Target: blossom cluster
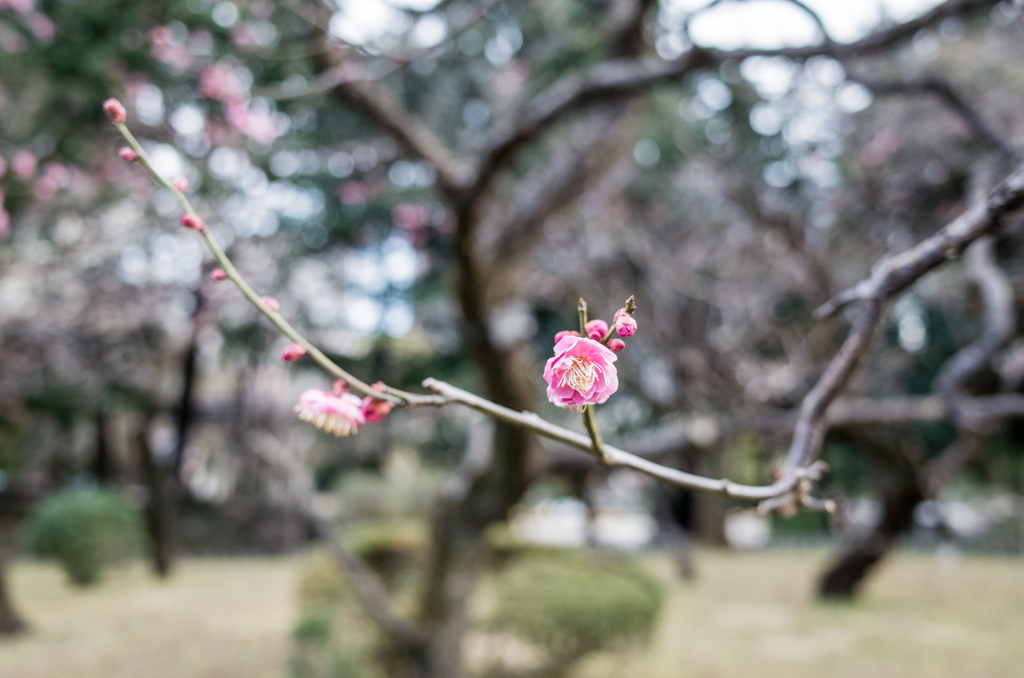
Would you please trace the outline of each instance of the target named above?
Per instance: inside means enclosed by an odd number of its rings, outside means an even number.
[[[302,393],[295,410],[300,419],[336,436],[347,436],[358,431],[359,426],[366,423],[379,423],[394,407],[391,403],[368,396],[362,399],[348,391],[344,382],[339,380],[335,382],[333,391],[329,392],[318,389],[311,389]],[[380,390],[386,386],[381,382],[374,384],[374,388]]]
[[[589,405],[605,403],[618,388],[617,371],[613,363],[618,359],[615,354],[626,347],[624,340],[636,333],[637,325],[632,316],[635,308],[631,297],[626,306],[616,311],[611,327],[605,320],[595,319],[584,324],[585,337],[576,331],[562,331],[555,335],[554,356],[548,360],[545,366],[543,376],[548,385],[547,394],[549,401],[561,407],[581,412]]]

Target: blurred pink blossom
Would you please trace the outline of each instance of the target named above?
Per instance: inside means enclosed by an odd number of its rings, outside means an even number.
[[[172,30],[168,27],[159,26],[150,30],[151,50],[154,57],[177,71],[185,71],[192,62],[192,54],[184,45],[177,41]]]
[[[25,15],[29,14],[33,11],[35,2],[32,0],[0,0],[0,10],[7,9],[11,9],[21,14]]]
[[[12,159],[12,169],[15,175],[21,180],[26,181],[35,175],[37,167],[37,161],[34,155],[28,150],[22,149],[15,153]]]
[[[302,393],[295,410],[300,419],[336,436],[345,436],[358,431],[358,426],[366,422],[366,418],[361,409],[361,400],[352,393],[333,394],[317,389],[311,389]]]
[[[55,27],[53,22],[47,15],[37,12],[33,12],[28,19],[29,28],[37,40],[48,44],[53,39],[55,32]]]
[[[52,199],[60,189],[67,188],[70,182],[70,174],[67,168],[57,162],[53,162],[46,165],[42,176],[36,183],[33,189],[33,194],[36,199],[42,201],[47,201]]]
[[[395,224],[399,227],[408,230],[414,230],[427,224],[428,220],[428,214],[426,206],[407,203],[402,203],[394,207],[392,215]]]
[[[360,409],[364,415],[366,421],[370,423],[378,423],[390,413],[394,405],[388,401],[376,399],[371,396],[366,396],[362,401]],[[387,386],[382,382],[377,382],[373,384],[373,388],[379,391],[383,391]]]
[[[277,133],[273,119],[267,111],[250,109],[244,101],[237,99],[229,102],[227,106],[227,120],[235,128],[261,144],[270,145],[277,137]]]
[[[202,71],[199,87],[199,93],[203,96],[222,101],[226,101],[240,97],[244,94],[243,83],[235,73],[234,69],[230,64],[221,63],[208,66]]]
[[[587,404],[603,404],[618,388],[617,371],[613,364],[616,360],[615,353],[596,341],[581,337],[565,336],[554,347],[554,356],[547,361],[542,375],[548,384],[547,393],[549,401],[559,406],[581,412]]]
[[[339,198],[344,205],[356,206],[365,204],[369,196],[367,187],[363,183],[356,181],[349,181],[341,185],[338,191]]]

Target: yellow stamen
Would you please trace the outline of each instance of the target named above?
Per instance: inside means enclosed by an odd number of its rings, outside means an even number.
[[[305,408],[301,405],[296,405],[294,409],[300,419],[307,422],[311,423],[318,428],[339,437],[350,435],[352,428],[352,422],[344,416],[337,414],[315,413]]]
[[[559,381],[559,387],[569,386],[578,392],[585,393],[591,389],[603,370],[585,357],[578,356],[570,358],[570,367],[561,374]]]

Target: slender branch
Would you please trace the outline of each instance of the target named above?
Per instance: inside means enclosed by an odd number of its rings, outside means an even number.
[[[438,404],[435,399],[424,400],[422,396],[414,396],[410,394],[397,395],[395,389],[377,390],[353,376],[332,361],[293,327],[276,311],[271,309],[239,273],[218,243],[207,226],[203,223],[200,233],[214,256],[228,276],[249,302],[266,317],[285,335],[302,346],[313,359],[331,375],[363,394],[399,405],[419,405]],[[124,123],[115,123],[116,128],[138,155],[138,162],[143,165],[154,179],[173,194],[186,214],[198,218],[197,214],[185,195],[153,167],[145,151]]]
[[[800,409],[790,450],[776,482],[765,486],[752,486],[698,476],[666,467],[550,423],[529,412],[517,412],[436,380],[428,378],[423,385],[439,395],[434,397],[408,394],[391,389],[377,391],[357,380],[328,359],[263,302],[241,277],[204,225],[202,235],[213,253],[245,296],[284,333],[305,346],[321,366],[365,394],[402,405],[441,405],[457,403],[481,412],[493,418],[528,430],[594,454],[604,451],[603,460],[611,464],[631,468],[683,488],[749,500],[774,500],[761,508],[794,500],[805,505],[815,504],[807,496],[808,486],[826,469],[822,463],[814,461],[826,426],[829,407],[848,382],[869,348],[887,300],[925,273],[951,258],[995,226],[1001,216],[1024,205],[1024,167],[1004,180],[1000,186],[931,238],[904,253],[883,262],[872,276],[859,287],[862,299],[866,302],[860,318],[816,385],[806,396]],[[118,128],[139,155],[142,163],[156,179],[174,193],[188,214],[195,214],[185,197],[153,169],[138,143],[122,123]],[[586,321],[586,304],[581,298],[580,309],[581,331]]]
[[[997,230],[1001,223],[1001,217],[1020,208],[1024,203],[1024,166],[1020,166],[984,199],[973,204],[959,217],[934,235],[901,254],[881,259],[875,265],[870,276],[854,286],[840,293],[814,312],[817,318],[829,318],[853,302],[860,300],[866,301],[889,298],[911,285],[924,275],[949,260],[956,258],[972,243],[982,236]]]
[[[348,104],[367,113],[380,128],[393,136],[404,146],[433,165],[437,174],[439,187],[450,197],[454,197],[473,182],[473,171],[456,157],[442,140],[416,117],[411,114],[389,93],[382,87],[374,83],[352,81],[339,84],[334,90],[336,96]]]
[[[603,447],[610,464],[636,470],[673,485],[686,489],[748,500],[758,501],[783,494],[793,489],[799,478],[807,476],[809,471],[803,469],[769,486],[752,486],[739,484],[725,479],[716,480],[666,467],[655,463],[605,443]],[[426,379],[423,386],[443,396],[449,403],[462,405],[483,413],[498,420],[528,429],[540,435],[592,454],[594,447],[590,437],[571,431],[548,422],[535,413],[513,411],[451,385],[434,379]],[[809,473],[819,473],[825,469],[815,469]]]

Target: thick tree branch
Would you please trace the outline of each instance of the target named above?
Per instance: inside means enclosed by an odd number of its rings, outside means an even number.
[[[385,132],[391,135],[403,146],[433,165],[436,171],[440,189],[450,197],[456,196],[472,182],[473,171],[455,157],[445,143],[410,113],[389,93],[380,85],[371,82],[349,81],[338,85],[334,91],[336,96],[345,103],[365,113]]]
[[[753,56],[783,57],[802,62],[814,56],[832,56],[840,61],[884,52],[910,39],[920,30],[933,26],[950,17],[964,16],[994,7],[999,0],[948,0],[909,22],[878,30],[855,42],[842,44],[827,41],[819,44],[796,48],[719,50],[697,47],[673,62],[657,59],[615,59],[599,64],[585,73],[571,74],[560,79],[535,97],[524,110],[502,125],[494,135],[476,172],[477,176],[473,191],[479,192],[485,189],[518,148],[536,139],[547,129],[568,115],[594,103],[636,94],[659,84],[675,81],[696,70],[713,67],[727,61],[738,62]]]
[[[1001,217],[1024,206],[1024,165],[1009,176],[984,199],[972,204],[964,213],[933,236],[901,254],[881,259],[873,268],[871,275],[856,285],[842,292],[814,312],[820,318],[830,317],[856,300],[869,301],[889,298],[908,287],[927,273],[951,259],[955,259],[972,243],[981,237],[997,230],[1001,223]]]

